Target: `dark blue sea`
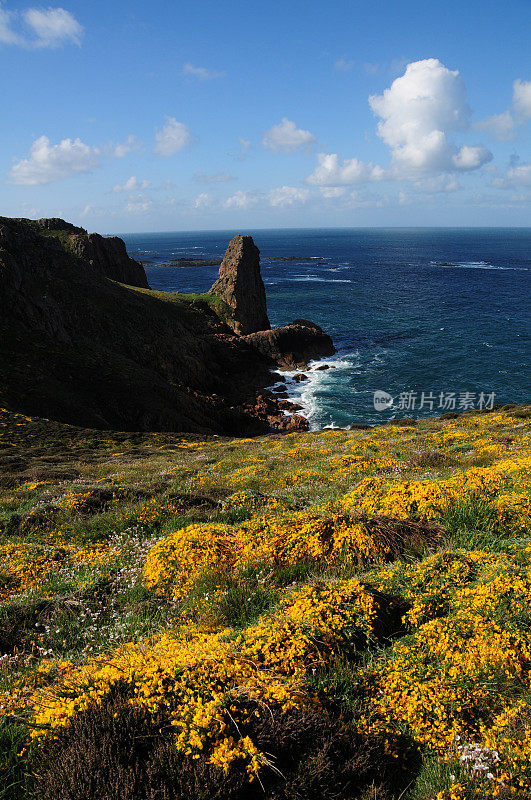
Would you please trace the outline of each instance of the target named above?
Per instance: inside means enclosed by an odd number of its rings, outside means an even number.
[[[439,415],[445,411],[464,410],[500,403],[523,403],[531,400],[531,374],[529,366],[531,291],[531,229],[300,229],[163,233],[122,235],[131,257],[151,262],[146,271],[151,288],[167,291],[205,292],[217,278],[217,267],[176,268],[157,266],[161,262],[184,257],[221,258],[231,237],[238,232],[251,234],[259,249],[271,323],[279,326],[301,316],[319,323],[332,337],[339,353],[326,361],[331,368],[322,372],[314,363],[306,373],[310,380],[297,384],[288,376],[289,395],[299,400],[313,428],[385,421],[392,417]],[[280,256],[301,256],[299,260],[285,261],[270,260]],[[383,393],[380,401],[375,408],[375,392]]]

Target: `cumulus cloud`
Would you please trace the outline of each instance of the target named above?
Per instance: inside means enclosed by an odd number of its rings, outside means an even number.
[[[232,175],[228,172],[212,173],[204,173],[196,172],[193,177],[194,181],[200,183],[218,183],[229,182],[235,179]]]
[[[165,157],[169,157],[191,144],[192,140],[191,132],[187,125],[178,121],[173,117],[168,116],[164,125],[161,129],[156,131],[155,138],[154,152]]]
[[[38,8],[30,8],[22,12],[12,12],[0,7],[0,43],[20,46],[28,48],[56,48],[66,43],[80,45],[83,32],[83,28],[73,15],[61,7],[44,9]],[[16,30],[16,26],[22,27],[22,31]]]
[[[470,171],[478,168],[492,160],[492,153],[484,147],[480,145],[470,146],[465,144],[452,157],[452,164],[460,171]]]
[[[16,14],[5,9],[0,6],[0,43],[12,45],[24,45],[25,41],[23,37],[16,33],[12,28],[12,24],[16,16]]]
[[[432,58],[408,64],[404,74],[394,80],[391,86],[380,95],[372,95],[368,100],[373,111],[380,119],[377,126],[377,133],[390,148],[392,155],[392,166],[397,176],[411,177],[419,173],[430,173],[450,171],[466,171],[476,169],[492,159],[492,154],[480,145],[458,147],[449,140],[448,134],[457,131],[465,131],[469,128],[471,111],[466,102],[466,88],[457,70],[449,70],[438,59]]]
[[[225,199],[222,204],[224,208],[229,209],[233,208],[242,209],[247,209],[258,202],[258,198],[250,192],[238,190],[234,195]]]
[[[14,164],[8,174],[8,180],[12,183],[22,185],[42,185],[71,176],[78,173],[87,172],[100,165],[101,151],[98,147],[92,147],[82,142],[79,138],[73,139],[64,139],[58,144],[52,145],[49,138],[43,135],[34,141],[31,147],[29,157]]]
[[[516,133],[514,120],[510,111],[506,110],[505,112],[493,115],[476,123],[475,127],[479,130],[484,130],[490,133],[497,139],[501,141],[508,141],[514,138]]]
[[[208,208],[212,205],[212,200],[211,196],[207,193],[200,193],[192,202],[192,207],[198,210]]]
[[[512,167],[507,172],[507,179],[512,185],[527,186],[531,186],[531,163],[523,163]]]
[[[283,207],[297,205],[305,203],[309,196],[309,189],[286,186],[283,186],[271,190],[268,194],[268,199],[271,206],[276,207]]]
[[[333,199],[341,197],[345,194],[347,190],[343,185],[338,187],[320,187],[319,191],[325,199]]]
[[[113,187],[113,192],[129,192],[143,190],[149,187],[151,183],[150,181],[145,179],[140,182],[135,176],[131,176],[123,185],[118,184]]]
[[[306,180],[310,184],[325,187],[335,187],[391,179],[419,180],[420,178],[476,170],[492,160],[492,153],[481,144],[467,144],[459,147],[451,139],[452,133],[469,130],[471,111],[466,102],[466,90],[457,70],[449,70],[439,60],[432,58],[408,64],[403,75],[395,79],[382,94],[369,96],[369,104],[378,118],[377,133],[391,150],[391,163],[388,169],[353,158],[340,161],[337,154],[319,154],[316,169]]]
[[[517,126],[523,124],[527,119],[531,117],[531,81],[525,81],[518,79],[513,82],[513,90],[512,107],[501,113],[493,115],[476,123],[475,127],[482,130],[486,130],[499,140],[510,140],[515,138]]]
[[[337,154],[328,154],[320,153],[318,157],[318,164],[312,174],[306,179],[309,184],[328,187],[357,184],[371,181],[382,180],[385,176],[385,172],[380,166],[360,161],[355,158],[345,160],[340,162]]]
[[[441,174],[441,175],[426,177],[414,182],[414,185],[417,191],[429,194],[436,193],[451,193],[457,191],[461,188],[455,176],[451,175]]]
[[[113,147],[112,151],[112,155],[118,158],[122,158],[141,147],[141,142],[133,135],[129,135],[125,141],[117,144]]]
[[[83,28],[71,13],[60,7],[44,9],[31,8],[23,13],[24,22],[32,29],[36,36],[34,46],[55,48],[66,42],[80,45]]]
[[[226,76],[226,72],[212,70],[202,67],[197,67],[188,62],[183,65],[183,74],[193,77],[201,81],[206,81]]]
[[[124,208],[124,213],[132,215],[142,215],[148,213],[154,208],[154,202],[150,199],[139,196],[138,198],[130,199]]]
[[[264,147],[275,152],[293,152],[298,149],[307,147],[316,141],[316,137],[309,131],[298,128],[294,122],[284,117],[281,122],[274,126],[264,133],[262,143]]]
[[[510,166],[504,178],[497,178],[493,180],[492,184],[498,188],[511,188],[516,186],[523,187],[531,187],[531,162],[525,162],[523,163],[515,163]]]

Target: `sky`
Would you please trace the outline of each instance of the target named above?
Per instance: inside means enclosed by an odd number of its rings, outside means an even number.
[[[35,218],[57,216],[101,233],[299,227],[531,226],[531,0],[327,0],[246,0],[205,1],[65,0],[65,6],[35,6],[28,2],[0,1],[0,74],[3,120],[0,141],[0,215]]]

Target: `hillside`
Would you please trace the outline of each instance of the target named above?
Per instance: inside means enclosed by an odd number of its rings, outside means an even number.
[[[489,798],[531,798],[530,668],[531,664],[530,407],[514,407],[351,431],[335,430],[238,440],[166,433],[122,433],[76,428],[2,410],[0,417],[1,727],[0,796],[4,800],[167,800],[179,798],[210,800],[465,800]]]
[[[234,333],[229,324],[240,308],[232,307],[216,294],[190,295],[149,291],[143,266],[128,257],[122,239],[101,237],[57,219],[35,221],[0,218],[0,403],[14,410],[80,426],[122,430],[169,430],[211,434],[250,435],[288,427],[290,422],[272,396],[257,405],[257,395],[271,383],[270,369],[292,359],[301,361],[335,352],[331,340],[319,327],[303,321],[270,331],[253,332],[253,342]],[[270,338],[281,337],[283,351],[270,347]],[[259,258],[254,267],[259,277]],[[237,278],[237,262],[232,268]],[[295,427],[304,421],[297,417]]]

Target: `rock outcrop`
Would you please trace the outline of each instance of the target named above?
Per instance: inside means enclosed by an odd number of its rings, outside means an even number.
[[[267,313],[265,288],[260,273],[260,254],[251,236],[236,235],[229,243],[219,271],[219,278],[210,289],[210,293],[218,295],[232,310],[232,317],[226,321],[237,334],[243,335],[270,329],[270,324]]]
[[[123,240],[118,237],[103,237],[95,232],[91,234],[75,234],[70,236],[69,243],[70,250],[83,261],[87,262],[102,275],[118,282],[142,288],[149,288],[144,268],[141,264],[128,256]]]
[[[33,228],[37,235],[42,234],[56,240],[57,244],[76,256],[82,266],[90,266],[97,274],[125,284],[142,288],[150,288],[143,265],[128,256],[123,240],[118,237],[104,237],[96,233],[88,234],[86,230],[58,218],[45,218],[37,220],[11,220],[12,224],[20,221],[25,231],[23,235],[27,235],[27,227]],[[3,246],[6,245],[4,230],[4,239]]]
[[[333,355],[336,351],[330,336],[323,331],[317,324],[303,319],[297,319],[291,324],[277,328],[258,332],[242,337],[254,348],[259,352],[271,363],[288,369],[304,367],[311,360]]]

